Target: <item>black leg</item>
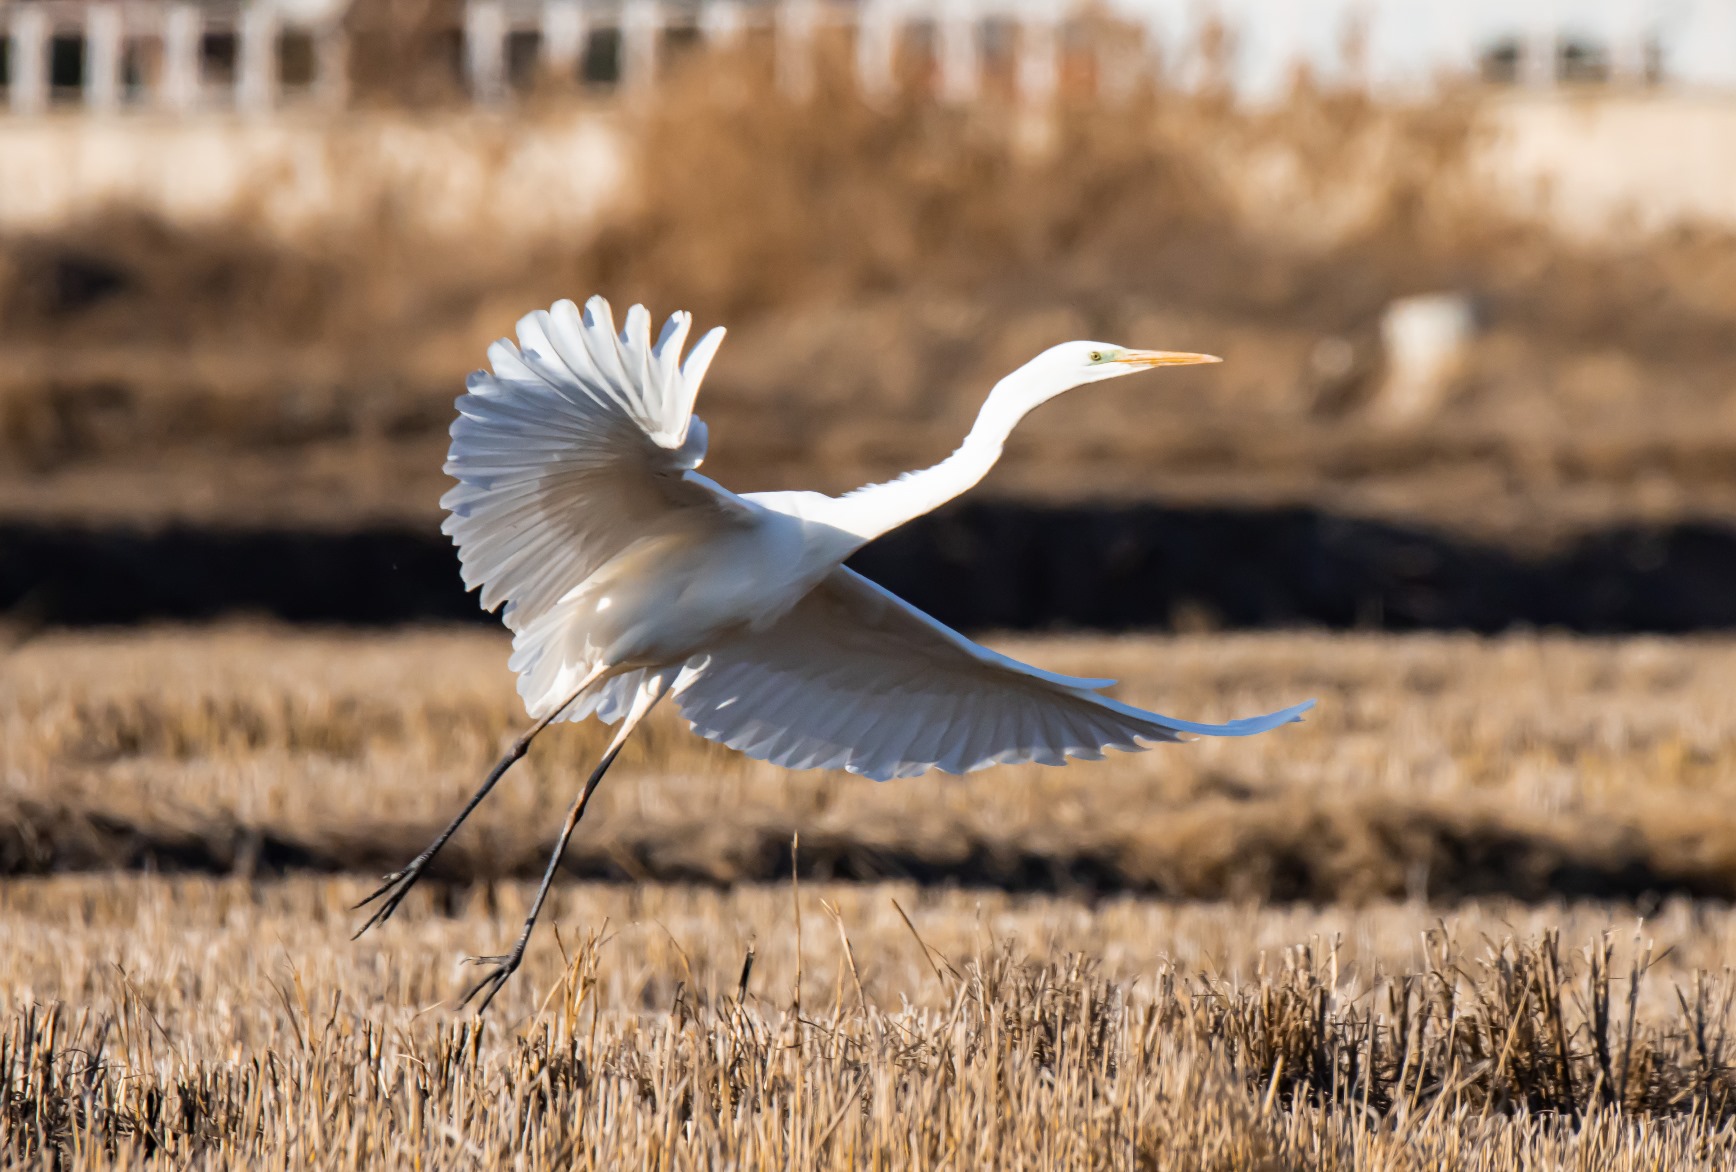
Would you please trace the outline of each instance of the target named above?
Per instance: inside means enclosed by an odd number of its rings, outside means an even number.
[[[432,843],[404,868],[386,876],[381,886],[354,907],[360,909],[384,898],[383,902],[351,938],[357,939],[368,930],[390,918],[435,856],[489,793],[502,776],[526,753],[532,741],[563,712],[594,682],[600,672],[593,672],[569,698],[518,737],[458,815],[435,839]]]
[[[510,952],[504,955],[470,958],[474,963],[491,965],[493,969],[469,989],[458,1005],[461,1009],[480,996],[476,1010],[479,1016],[521,964],[527,946],[571,837],[602,777],[615,760],[627,738],[642,718],[663,696],[667,686],[663,678],[653,677],[646,681],[606,753],[571,806],[521,933]]]

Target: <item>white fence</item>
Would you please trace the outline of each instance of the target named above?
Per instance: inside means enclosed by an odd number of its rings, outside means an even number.
[[[504,102],[542,76],[556,76],[601,89],[639,89],[653,81],[666,55],[687,43],[726,41],[760,29],[775,40],[781,78],[798,92],[812,83],[814,41],[828,26],[846,29],[853,38],[856,74],[865,90],[879,93],[914,75],[941,100],[970,101],[994,79],[1025,102],[1045,103],[1065,84],[1104,86],[1125,83],[1133,70],[1160,70],[1172,81],[1190,85],[1214,69],[1243,95],[1255,100],[1280,94],[1298,67],[1340,83],[1422,91],[1446,75],[1544,87],[1565,82],[1636,84],[1671,81],[1736,90],[1736,0],[1144,0],[1111,0],[1108,9],[1146,31],[1143,44],[1083,36],[1084,8],[1059,0],[467,0],[459,29],[459,79],[479,103]],[[35,114],[57,106],[95,110],[223,108],[259,112],[297,101],[344,102],[348,59],[341,0],[0,0],[5,105],[18,114]]]
[[[990,55],[1025,101],[1050,99],[1060,82],[1061,32],[1070,24],[1069,4],[1008,0],[962,0],[927,5],[881,0],[780,0],[700,0],[688,3],[634,0],[598,4],[592,0],[473,0],[465,6],[466,79],[471,93],[480,101],[500,101],[537,73],[578,80],[583,84],[640,88],[654,79],[667,52],[691,42],[728,44],[754,32],[768,34],[775,46],[779,80],[798,93],[812,85],[815,41],[828,29],[843,30],[852,36],[858,81],[869,93],[884,93],[896,86],[900,60],[913,65],[942,99],[967,102],[981,93]]]
[[[338,14],[322,15],[303,5],[299,9],[314,19],[299,18],[297,5],[258,2],[202,3],[123,0],[0,0],[0,30],[5,33],[4,86],[6,103],[13,113],[34,114],[59,104],[107,113],[125,107],[150,107],[179,112],[217,105],[259,112],[302,97],[341,103],[346,71],[345,40]]]

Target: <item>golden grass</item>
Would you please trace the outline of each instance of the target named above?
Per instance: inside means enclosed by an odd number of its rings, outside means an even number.
[[[1210,740],[1056,770],[1033,766],[879,786],[843,774],[781,772],[705,743],[664,711],[634,740],[594,801],[568,863],[577,875],[726,882],[780,877],[791,831],[804,833],[810,875],[918,878],[1030,889],[1128,888],[1188,897],[1355,899],[1508,893],[1638,897],[1649,891],[1736,895],[1736,643],[1723,639],[1594,639],[1283,635],[997,640],[1009,651],[1058,670],[1121,677],[1120,696],[1176,715],[1209,720],[1268,710],[1312,696],[1321,702],[1305,723],[1249,740]],[[488,631],[296,634],[264,627],[44,635],[0,660],[0,798],[11,809],[0,864],[12,873],[111,865],[386,871],[413,854],[456,809],[524,719],[505,666],[505,637]],[[600,727],[560,726],[545,736],[449,848],[436,873],[454,879],[536,874],[572,791],[602,745]]]
[[[485,1023],[449,1011],[464,951],[510,935],[530,893],[526,884],[479,889],[454,915],[413,913],[356,945],[345,940],[358,882],[76,877],[18,881],[0,889],[7,946],[0,964],[0,1143],[11,1157],[63,1167],[663,1167],[1574,1168],[1718,1168],[1736,1156],[1727,1047],[1730,985],[1699,968],[1727,957],[1736,929],[1732,913],[1673,901],[1639,931],[1621,909],[1484,903],[1439,920],[1422,906],[1382,904],[1354,911],[931,893],[904,885],[747,886],[728,892],[664,887],[563,887],[550,909],[563,949],[545,939]]]
[[[541,935],[483,1025],[451,1009],[473,972],[461,958],[507,945],[527,909],[530,872],[599,738],[595,728],[557,728],[458,838],[442,881],[426,883],[384,929],[350,943],[370,874],[400,862],[447,816],[521,720],[498,633],[436,630],[367,634],[236,627],[43,635],[0,659],[0,865],[0,1159],[60,1167],[622,1167],[1721,1168],[1736,1157],[1727,1035],[1736,916],[1725,903],[1647,893],[1730,882],[1734,643],[1722,641],[1280,635],[997,641],[1057,669],[1122,675],[1129,698],[1208,719],[1316,695],[1322,706],[1308,723],[1250,741],[1204,741],[1099,763],[877,785],[837,774],[787,774],[730,756],[662,718],[630,750],[578,836],[574,871],[635,881],[557,884]],[[242,871],[240,875],[18,874],[131,864]],[[814,879],[827,871],[916,879],[847,883]],[[1616,902],[1559,899],[1601,883]],[[804,881],[787,884],[793,830]]]

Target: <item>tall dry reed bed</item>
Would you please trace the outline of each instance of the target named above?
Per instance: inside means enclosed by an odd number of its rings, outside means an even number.
[[[1607,932],[1570,951],[1555,933],[1467,948],[1446,931],[1425,932],[1420,966],[1354,975],[1340,969],[1337,947],[1294,946],[1239,979],[1163,965],[1135,980],[1111,978],[1080,954],[1033,959],[992,940],[955,959],[912,934],[894,948],[919,954],[934,976],[927,995],[888,1008],[864,989],[862,969],[879,964],[884,938],[852,939],[844,914],[822,900],[831,916],[807,930],[837,936],[836,971],[756,973],[751,947],[736,979],[686,966],[647,983],[622,970],[605,928],[570,943],[532,1011],[506,1024],[360,1008],[345,990],[317,988],[291,968],[233,1037],[189,1016],[185,989],[153,986],[119,971],[111,994],[83,1005],[15,1005],[0,1036],[5,1151],[49,1166],[298,1167],[859,1167],[1392,1168],[1721,1167],[1736,1157],[1728,1035],[1732,989],[1727,975],[1682,974],[1661,1000],[1650,949],[1614,945]]]

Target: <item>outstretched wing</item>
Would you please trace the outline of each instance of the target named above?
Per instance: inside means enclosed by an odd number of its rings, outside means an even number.
[[[1298,720],[1311,702],[1265,716],[1218,725],[1187,722],[1145,711],[1097,694],[1114,681],[1081,679],[1048,673],[979,646],[858,574],[840,567],[769,630],[744,635],[691,662],[676,686],[676,704],[698,733],[758,759],[793,768],[841,768],[879,780],[919,774],[932,767],[959,774],[994,764],[1031,761],[1060,766],[1069,757],[1098,759],[1108,747],[1132,752],[1191,734],[1240,737]]]
[[[526,316],[517,324],[518,344],[502,339],[488,350],[493,372],[476,371],[459,399],[445,471],[460,482],[440,500],[450,514],[441,527],[458,545],[466,588],[481,588],[481,606],[489,610],[506,601],[506,625],[519,630],[633,542],[677,524],[726,523],[744,509],[739,502],[691,472],[705,455],[706,430],[691,412],[698,388],[725,331],[708,331],[680,361],[691,320],[686,312],[673,315],[655,344],[651,342],[649,313],[636,304],[617,337],[607,301],[592,297],[582,312],[569,300]]]

